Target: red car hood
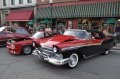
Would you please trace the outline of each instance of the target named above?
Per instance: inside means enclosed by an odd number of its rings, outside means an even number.
[[[46,40],[42,41],[40,42],[42,43],[40,43],[42,47],[47,46],[48,47],[52,47],[52,46],[66,41],[71,40],[75,38],[74,36],[61,35],[57,35],[55,36],[54,36],[50,38],[45,41]]]

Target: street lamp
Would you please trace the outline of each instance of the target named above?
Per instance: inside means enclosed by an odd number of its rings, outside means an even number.
[[[50,27],[52,28],[52,6],[53,0],[49,0],[50,6],[50,13],[51,11],[50,19],[50,23],[51,23]]]

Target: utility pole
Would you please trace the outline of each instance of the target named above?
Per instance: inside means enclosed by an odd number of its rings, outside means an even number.
[[[50,13],[51,11],[50,15],[51,13],[50,18],[50,26],[51,30],[53,26],[52,25],[52,6],[53,0],[49,0],[50,6]]]

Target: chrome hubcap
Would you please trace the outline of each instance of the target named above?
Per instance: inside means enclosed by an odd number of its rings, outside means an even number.
[[[105,51],[105,54],[108,54],[109,52],[110,51]]]
[[[24,52],[25,54],[29,54],[31,51],[31,47],[30,46],[26,46],[24,49]]]
[[[75,67],[77,65],[78,61],[78,55],[77,54],[73,54],[70,56],[70,60],[69,65],[71,67]]]

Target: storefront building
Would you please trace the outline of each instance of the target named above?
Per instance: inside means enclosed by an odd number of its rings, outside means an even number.
[[[15,26],[13,25],[20,26],[24,26],[30,21],[34,20],[34,17],[36,5],[36,0],[0,0],[1,6],[0,4],[0,9],[1,11],[0,12],[1,24],[7,26],[5,25],[9,26],[7,25],[13,26],[11,25]]]
[[[117,24],[118,19],[120,19],[120,1],[118,0],[87,0],[77,1],[77,0],[75,1],[66,2],[56,3],[40,4],[37,5],[37,12],[35,18],[36,16],[36,19],[42,23],[44,20],[48,20],[51,22],[48,22],[53,24],[51,25],[56,27],[59,26],[63,26],[65,28],[82,29],[101,29],[102,26],[108,25],[110,24],[115,26],[116,22]],[[111,22],[110,22],[107,20],[111,20]],[[116,20],[117,21],[112,21],[112,20]],[[48,25],[50,25],[49,23]]]
[[[34,19],[34,8],[32,7],[30,8],[25,8],[15,9],[11,9],[9,13],[6,18],[6,22],[9,22],[9,25],[14,26],[14,24],[18,26],[22,26],[23,27],[27,26],[27,24],[29,21]]]

